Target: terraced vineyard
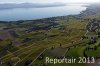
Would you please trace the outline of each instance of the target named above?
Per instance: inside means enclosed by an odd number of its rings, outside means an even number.
[[[66,57],[68,58],[72,57],[76,58],[81,57],[94,57],[96,61],[100,59],[100,15],[95,15],[95,18],[94,15],[86,16],[82,17],[82,15],[68,15],[70,16],[65,16],[48,18],[35,20],[26,20],[10,22],[0,22],[0,66],[89,66],[92,64],[82,63],[81,64],[75,63],[64,63],[58,64],[60,63],[55,64],[45,63],[45,59],[46,57],[55,58],[62,58]],[[96,64],[98,63],[94,63],[94,65]]]

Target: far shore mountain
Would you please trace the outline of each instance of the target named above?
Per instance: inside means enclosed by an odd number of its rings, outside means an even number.
[[[51,7],[64,6],[66,5],[66,3],[62,3],[56,2],[58,3],[17,3],[19,4],[13,3],[6,3],[0,4],[0,9],[5,9],[18,8],[36,8],[47,7]]]

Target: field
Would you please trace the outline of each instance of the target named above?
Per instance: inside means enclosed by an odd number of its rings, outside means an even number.
[[[82,17],[78,15],[70,15],[68,16],[64,16],[48,18],[41,19],[35,20],[23,20],[11,22],[0,22],[0,66],[90,66],[93,64],[83,63],[64,63],[58,64],[60,63],[55,64],[45,63],[45,59],[46,57],[55,58],[61,58],[65,57],[69,58],[72,57],[77,58],[77,61],[79,61],[78,57],[94,57],[97,62],[93,65],[96,66],[97,63],[100,58],[100,20],[100,15],[93,16],[88,16]]]

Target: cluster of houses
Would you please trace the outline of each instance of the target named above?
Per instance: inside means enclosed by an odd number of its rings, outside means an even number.
[[[87,32],[86,33],[82,38],[82,40],[85,39],[90,39],[92,43],[95,43],[98,37],[99,39],[100,35],[100,21],[96,20],[92,20],[94,21],[89,22],[86,27]]]

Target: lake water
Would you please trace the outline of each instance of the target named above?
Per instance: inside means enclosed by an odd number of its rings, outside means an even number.
[[[69,15],[78,14],[82,11],[86,9],[86,7],[82,7],[82,5],[68,5],[66,6],[52,7],[38,8],[22,8],[8,9],[1,9],[0,12],[0,21],[10,21],[23,20],[27,20],[38,19],[50,17],[60,16]]]

